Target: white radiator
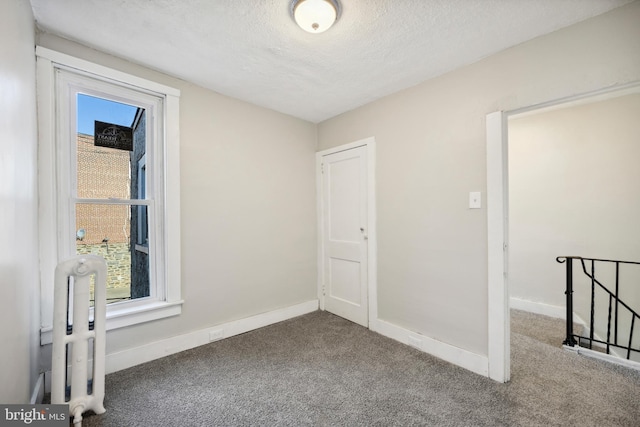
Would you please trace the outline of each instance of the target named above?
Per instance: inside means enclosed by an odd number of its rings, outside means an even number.
[[[74,426],[81,426],[82,414],[86,411],[91,410],[98,414],[104,413],[105,339],[106,299],[106,285],[107,267],[104,259],[94,255],[80,255],[61,262],[56,266],[54,292],[54,317],[53,330],[51,404],[69,404],[70,416],[74,416]],[[94,306],[92,311],[90,305],[90,287],[92,280],[94,285]]]

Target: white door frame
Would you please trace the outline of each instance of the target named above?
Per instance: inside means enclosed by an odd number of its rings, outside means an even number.
[[[359,147],[366,147],[367,155],[367,193],[368,253],[368,325],[370,329],[375,329],[375,323],[378,319],[377,300],[377,240],[375,182],[375,157],[376,149],[374,136],[321,151],[316,153],[316,182],[317,204],[317,233],[318,238],[317,257],[317,293],[321,311],[325,309],[325,304],[322,286],[324,279],[324,262],[323,251],[324,219],[322,205],[322,158],[327,155]]]
[[[640,81],[628,84],[615,86],[508,111],[498,111],[486,115],[487,218],[488,240],[488,357],[489,377],[500,382],[507,382],[510,378],[510,325],[508,275],[508,214],[509,210],[508,193],[508,118],[536,110],[550,109],[561,105],[591,102],[621,95],[640,92]]]
[[[507,382],[510,378],[510,332],[509,311],[508,278],[507,274],[508,260],[508,160],[507,113],[499,111],[487,115],[486,119],[487,159],[487,218],[488,240],[488,374],[491,379],[501,382]]]

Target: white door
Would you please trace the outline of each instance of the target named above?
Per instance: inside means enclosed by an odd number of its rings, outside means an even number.
[[[363,146],[325,155],[321,159],[322,177],[322,217],[323,223],[322,248],[322,287],[325,310],[364,326],[368,327],[368,263],[367,184],[367,146]]]

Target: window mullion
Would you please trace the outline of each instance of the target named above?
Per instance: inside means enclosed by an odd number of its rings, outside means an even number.
[[[119,199],[115,198],[105,199],[74,198],[72,198],[72,203],[83,204],[94,204],[117,205],[132,205],[134,206],[139,205],[148,206],[152,205],[153,200],[149,199]]]

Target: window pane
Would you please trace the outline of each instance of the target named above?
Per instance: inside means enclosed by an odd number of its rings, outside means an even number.
[[[146,154],[145,120],[145,110],[137,107],[79,93],[77,99],[77,197],[82,198],[91,198],[95,199],[108,198],[131,199],[141,198],[135,172],[132,168]]]
[[[103,257],[107,263],[107,303],[110,303],[149,296],[149,247],[136,244],[139,231],[149,235],[145,225],[137,224],[137,218],[132,222],[132,214],[137,217],[138,210],[143,206],[99,204],[85,204],[77,203],[76,208],[76,254],[95,254]]]
[[[132,271],[131,286],[131,297],[134,299],[149,296],[150,292],[149,259],[149,252],[150,248],[149,243],[148,225],[147,216],[148,207],[141,205],[139,206],[132,206],[132,240],[134,249],[131,254],[131,267]]]

